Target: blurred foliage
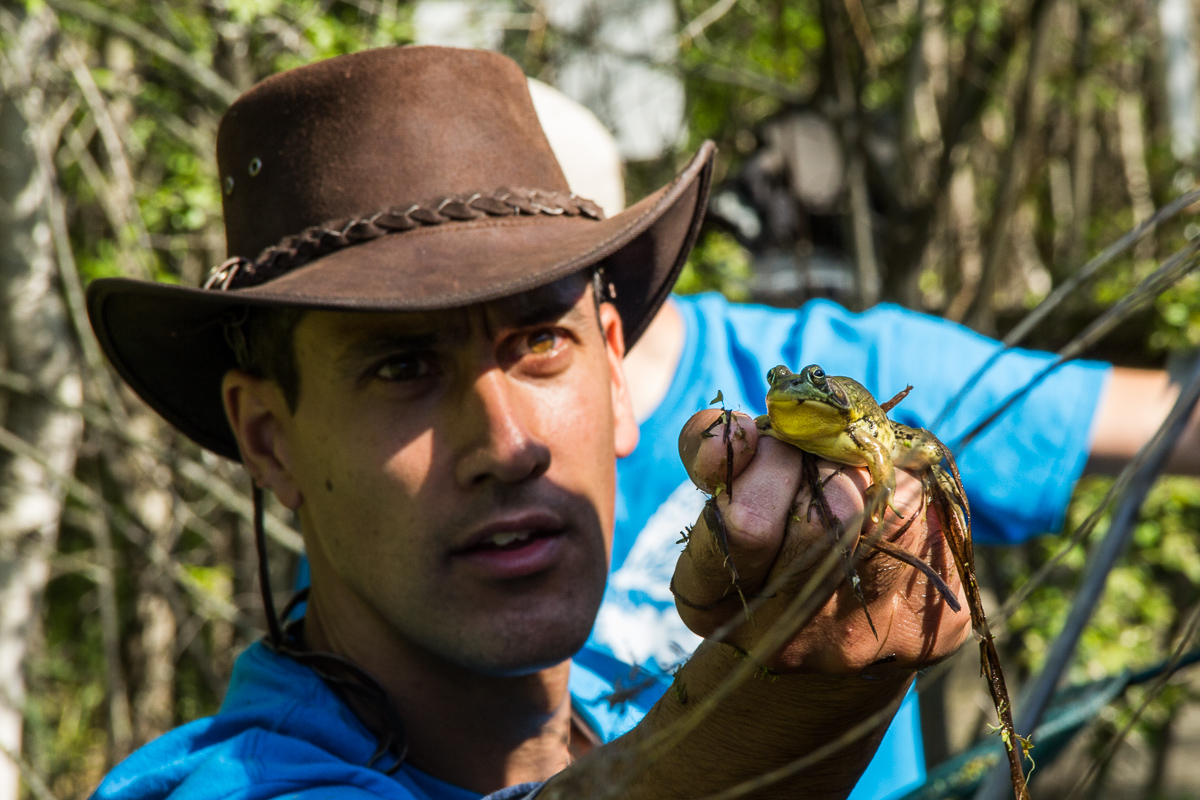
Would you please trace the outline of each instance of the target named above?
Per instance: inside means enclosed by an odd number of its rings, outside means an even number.
[[[1171,157],[1154,5],[1100,0],[1023,4],[1009,0],[867,0],[865,32],[843,18],[854,2],[741,0],[686,42],[667,66],[682,77],[687,97],[688,141],[656,161],[627,165],[631,202],[667,180],[703,138],[719,143],[717,182],[736,174],[762,147],[762,125],[793,109],[814,109],[839,122],[857,118],[866,134],[851,143],[867,152],[871,212],[886,299],[1000,332],[1135,222],[1135,201],[1159,207],[1194,184],[1193,166]],[[76,262],[83,278],[126,275],[193,284],[224,257],[220,184],[212,154],[217,124],[228,98],[281,69],[368,47],[410,42],[413,7],[391,0],[107,0],[28,0],[5,16],[3,47],[15,47],[13,27],[21,16],[51,13],[58,30],[41,88],[64,115],[54,159]],[[238,509],[174,471],[156,477],[142,462],[194,463],[245,496],[244,476],[133,410],[137,438],[90,422],[76,475],[134,523],[111,532],[120,662],[112,674],[98,618],[103,596],[92,511],[73,500],[64,519],[30,676],[25,756],[60,800],[85,797],[130,744],[217,709],[234,653],[256,636],[261,624],[248,526]],[[1088,679],[1158,660],[1170,647],[1187,609],[1200,600],[1200,484],[1174,478],[1161,481],[1148,501],[1130,554],[1113,574],[1103,603],[1080,648],[1071,678]],[[1057,348],[1128,291],[1161,259],[1200,233],[1200,224],[1187,215],[1164,226],[1069,301],[1034,341],[1042,347]],[[1086,550],[1080,545],[1010,620],[1009,653],[1026,672],[1037,669],[1066,613]],[[676,288],[682,292],[721,290],[735,300],[754,299],[754,257],[723,229],[706,229]],[[1130,345],[1135,363],[1157,366],[1167,353],[1200,346],[1200,281],[1192,276],[1156,299],[1148,332]],[[587,42],[545,26],[540,2],[515,2],[502,47],[530,73],[553,83],[557,56]],[[154,647],[146,596],[160,597],[170,611],[170,708],[151,725],[147,647]],[[1008,551],[989,550],[1001,594],[1025,581],[1062,543],[1056,537]],[[1002,270],[989,294],[978,289],[1006,179],[1016,163],[1025,176],[997,251]],[[1017,131],[1034,8],[1049,35],[1024,129]],[[1177,686],[1159,696],[1137,730],[1152,743],[1190,696]],[[139,481],[169,495],[173,515],[159,534],[142,522]],[[1104,479],[1081,483],[1066,524],[1072,530],[1104,494]],[[113,693],[125,693],[136,731],[123,747],[115,739]],[[712,0],[677,0],[681,26],[713,9]],[[924,68],[936,118],[921,118],[916,100]],[[291,562],[286,549],[274,548],[276,580],[286,586]],[[854,89],[845,112],[833,75],[844,68]],[[1144,197],[1127,177],[1140,159],[1147,175]],[[1119,727],[1123,705],[1102,723],[1098,738]],[[964,202],[950,199],[953,180],[972,187]],[[1121,144],[1134,132],[1144,141],[1140,156]],[[1135,100],[1137,132],[1119,111]],[[845,62],[830,57],[831,41],[844,47]],[[1093,181],[1071,180],[1085,166]],[[979,296],[987,313],[970,317]],[[921,68],[917,46],[934,61]],[[73,71],[71,52],[86,66]]]
[[[1170,477],[1159,480],[1144,504],[1129,553],[1110,575],[1103,599],[1081,642],[1070,673],[1072,683],[1096,680],[1126,668],[1136,670],[1161,660],[1178,631],[1181,615],[1200,601],[1200,497],[1200,483],[1190,478]],[[1087,555],[1087,542],[1072,546],[1057,568],[1057,574],[1031,594],[1028,602],[1016,610],[1007,625],[1010,636],[1020,641],[1016,649],[1027,672],[1040,669],[1048,648],[1067,616],[1075,582]],[[1030,542],[1019,551],[998,554],[1008,583],[1018,587],[1064,546],[1061,538],[1049,537]],[[1101,501],[1113,480],[1089,475],[1079,483],[1069,511],[1063,535],[1071,535]],[[1090,537],[1092,543],[1103,537],[1110,521],[1107,513]]]
[[[703,235],[692,252],[673,290],[680,294],[692,294],[708,291],[723,292],[728,299],[738,302],[749,300],[749,283],[752,273],[752,261],[747,253],[729,233],[718,230],[711,230]]]
[[[1158,664],[1177,646],[1184,618],[1200,601],[1200,482],[1190,478],[1168,477],[1159,480],[1145,502],[1127,556],[1111,571],[1103,597],[1075,652],[1067,681],[1082,684],[1129,670],[1134,672]],[[1075,583],[1084,565],[1089,544],[1100,540],[1107,530],[1111,514],[1106,513],[1087,541],[1070,547],[1047,581],[1034,590],[1008,621],[1006,649],[1013,663],[1026,675],[1039,671],[1051,645],[1069,613]],[[1184,705],[1199,700],[1193,684],[1177,680],[1151,700],[1129,736],[1143,747],[1168,744],[1165,734]],[[1017,589],[1045,563],[1063,550],[1064,538],[1047,537],[1007,552],[991,548],[986,551],[997,567],[1001,585]],[[1097,756],[1147,697],[1145,684],[1132,689],[1102,715],[1090,733],[1090,752]],[[1072,535],[1099,504],[1111,485],[1112,478],[1091,476],[1082,479],[1072,500],[1064,530],[1066,536]]]

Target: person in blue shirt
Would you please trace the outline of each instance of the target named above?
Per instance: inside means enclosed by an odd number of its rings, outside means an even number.
[[[944,407],[1000,345],[957,324],[887,304],[856,315],[828,301],[813,301],[795,310],[731,303],[715,293],[671,298],[625,361],[641,435],[637,450],[618,463],[618,498],[611,578],[588,646],[650,671],[666,670],[700,642],[679,618],[669,586],[681,531],[704,503],[676,457],[676,432],[694,410],[705,407],[720,391],[726,406],[753,415],[765,413],[766,371],[779,363],[795,369],[817,362],[829,373],[852,376],[883,400],[911,384],[915,387],[890,416],[912,426],[931,427]],[[1003,355],[934,431],[955,450],[972,506],[974,540],[986,543],[1018,543],[1061,526],[1071,492],[1084,469],[1110,470],[1130,459],[1164,419],[1178,391],[1163,372],[1120,368],[1086,360],[1063,366],[965,448],[956,447],[957,439],[1051,361],[1052,354],[1015,350]],[[901,795],[924,781],[925,767],[916,697],[910,694],[853,795],[854,800],[883,800]],[[1194,474],[1200,467],[1200,420],[1195,419],[1173,452],[1170,469]]]
[[[808,555],[829,550],[819,523],[791,519],[793,504],[806,502],[798,450],[772,439],[740,438],[738,466],[717,505],[726,524],[726,554],[702,515],[672,577],[690,600],[680,615],[703,641],[666,690],[587,641],[603,596],[612,541],[617,457],[631,454],[639,436],[621,360],[664,300],[696,236],[712,174],[712,144],[704,145],[675,181],[608,220],[593,203],[571,194],[539,127],[520,68],[496,53],[417,47],[363,51],[283,73],[258,84],[230,107],[217,134],[229,257],[198,289],[114,278],[91,283],[88,312],[103,351],[134,390],[181,432],[215,453],[242,460],[252,479],[268,636],[241,655],[220,714],[185,725],[136,752],[100,783],[97,800],[383,797],[404,800],[539,797],[701,798],[776,774],[748,797],[845,797],[868,762],[916,671],[947,657],[969,637],[969,620],[924,579],[870,562],[859,565],[868,603],[810,592],[824,577]],[[264,490],[298,514],[312,570],[304,619],[281,626],[267,581],[262,513]],[[865,473],[824,463],[825,492],[850,534],[864,530]],[[936,565],[951,561],[934,520],[885,520],[881,533]],[[702,434],[698,417],[683,432],[698,480],[709,481],[725,447]],[[921,508],[920,482],[900,473],[894,505],[907,518]],[[756,608],[750,617],[730,592],[730,558]]]
[[[943,407],[998,345],[958,325],[889,305],[856,315],[827,302],[815,302],[793,311],[729,303],[714,295],[674,298],[665,305],[625,361],[641,442],[633,454],[619,462],[612,573],[593,633],[575,660],[598,668],[610,686],[582,667],[572,673],[573,704],[609,735],[632,728],[646,704],[628,703],[615,711],[604,699],[635,664],[646,679],[660,678],[646,695],[655,697],[670,680],[667,671],[700,642],[676,612],[668,583],[680,549],[679,532],[694,519],[704,498],[687,479],[676,452],[676,437],[685,420],[721,390],[729,406],[754,414],[762,413],[766,369],[781,363],[796,369],[813,362],[861,381],[882,399],[910,382],[917,387],[892,415],[912,425],[931,426]],[[1073,485],[1084,468],[1110,470],[1129,459],[1157,428],[1177,392],[1162,372],[1113,368],[1095,362],[1080,362],[1062,367],[1049,381],[1002,417],[989,433],[959,454],[974,511],[976,542],[1013,543],[1059,529]],[[534,100],[551,95],[557,105],[538,114],[574,190],[588,197],[620,198],[623,191],[614,142],[586,112],[542,85]],[[922,781],[925,769],[915,696],[909,696],[853,796],[857,800],[893,798]],[[1017,351],[1004,356],[936,431],[950,442],[1048,362],[1048,354]],[[1194,425],[1176,449],[1172,468],[1195,473],[1200,440]],[[307,562],[302,561],[298,587],[307,586]]]

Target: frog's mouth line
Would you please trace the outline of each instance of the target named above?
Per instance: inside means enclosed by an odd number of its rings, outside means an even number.
[[[810,402],[835,408],[848,409],[849,405],[843,405],[837,402],[832,402],[825,400],[818,400],[806,398],[795,400],[796,405],[799,406]]]

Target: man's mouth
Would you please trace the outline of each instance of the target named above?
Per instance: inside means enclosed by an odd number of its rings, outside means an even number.
[[[522,546],[531,540],[553,534],[546,531],[533,531],[527,530],[524,531],[496,533],[480,541],[475,547],[485,549],[514,549]]]
[[[564,521],[559,515],[542,510],[513,513],[491,521],[477,529],[452,553],[457,562],[489,579],[509,579],[527,577],[549,569],[560,560],[567,531]]]

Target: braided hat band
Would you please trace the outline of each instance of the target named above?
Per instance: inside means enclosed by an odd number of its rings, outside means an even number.
[[[224,291],[260,285],[316,259],[347,247],[375,240],[383,236],[419,228],[492,217],[549,215],[571,217],[581,216],[599,221],[605,218],[602,209],[593,201],[563,192],[532,189],[500,188],[486,194],[451,195],[430,202],[384,208],[368,216],[331,222],[308,228],[265,249],[254,260],[236,255],[214,268],[200,287],[207,290]]]

